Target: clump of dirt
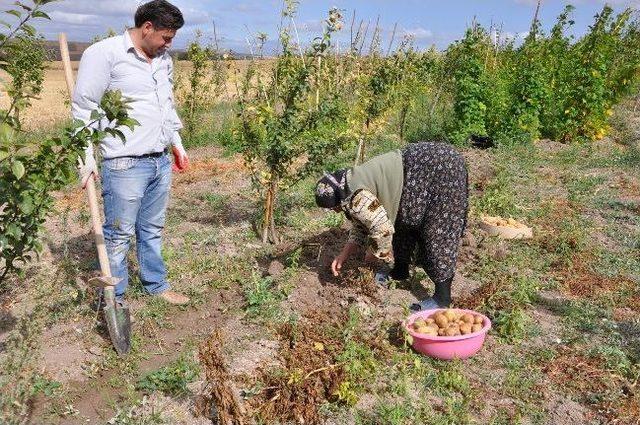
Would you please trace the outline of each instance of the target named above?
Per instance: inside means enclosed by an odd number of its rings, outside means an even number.
[[[573,349],[567,347],[560,350],[557,356],[547,364],[544,370],[550,380],[562,388],[566,388],[574,393],[583,397],[594,411],[617,423],[636,423],[640,416],[640,410],[636,404],[639,397],[635,389],[636,384],[628,381],[622,376],[607,370],[601,358],[581,355]],[[618,422],[622,417],[635,419],[629,422]]]
[[[356,295],[362,295],[370,299],[375,302],[380,302],[380,289],[378,284],[374,280],[374,276],[371,269],[364,267],[358,267],[358,270],[347,270],[340,278],[340,284],[354,291]]]
[[[608,277],[601,274],[593,270],[593,266],[597,261],[594,255],[590,253],[573,255],[569,267],[559,268],[554,273],[557,279],[563,282],[563,288],[567,294],[577,297],[591,299],[599,297],[605,294],[617,293],[619,294],[627,290],[631,290],[636,286],[634,282],[629,279],[622,276]]]
[[[483,192],[488,184],[495,176],[495,168],[493,165],[492,157],[491,153],[485,150],[469,149],[463,152],[468,170],[471,195],[477,195]]]
[[[244,173],[245,169],[243,161],[239,155],[231,160],[223,160],[216,158],[209,158],[193,161],[188,169],[183,173],[176,175],[176,183],[180,185],[214,179],[222,182],[229,181],[240,174]]]
[[[196,405],[196,409],[199,415],[211,418],[215,423],[223,425],[244,425],[245,411],[232,385],[232,378],[227,369],[222,351],[222,338],[219,331],[215,331],[199,348],[199,357],[200,363],[205,373],[206,381]]]
[[[303,318],[295,323],[284,323],[277,331],[281,340],[280,361],[283,367],[273,370],[262,370],[256,380],[264,385],[264,390],[251,400],[255,416],[270,423],[316,423],[320,422],[318,407],[327,401],[336,400],[336,392],[345,378],[344,366],[336,360],[344,348],[344,343],[340,336],[341,322],[345,319],[318,314]]]
[[[610,416],[619,422],[617,423],[636,424],[640,423],[640,392],[636,390],[636,391],[630,394],[620,403],[615,406],[615,413]]]
[[[497,294],[502,286],[497,280],[491,280],[470,293],[454,300],[454,305],[458,308],[473,310],[477,310],[481,307],[487,304],[488,301]]]
[[[548,378],[561,388],[565,388],[589,400],[590,396],[617,393],[618,389],[627,387],[624,378],[606,369],[601,359],[594,357],[588,357],[577,353],[575,349],[565,348],[559,350],[557,356],[546,365],[544,371]],[[617,402],[612,402],[610,397],[598,397],[594,400],[603,400],[593,402],[592,406],[605,415],[612,418],[616,416]],[[628,397],[623,396],[623,400]]]

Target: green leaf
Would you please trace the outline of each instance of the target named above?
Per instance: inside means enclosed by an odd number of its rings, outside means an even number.
[[[5,13],[15,16],[20,19],[22,14],[21,13],[20,11],[14,10],[7,10],[9,11],[5,11]]]
[[[90,119],[92,121],[94,121],[100,119],[102,115],[98,110],[94,110],[91,112]]]
[[[25,5],[20,2],[17,1],[13,4],[20,7],[25,10],[29,12],[33,9],[32,8]]]
[[[125,143],[126,145],[126,140],[124,135],[120,130],[114,129],[113,131],[118,138],[120,138],[124,145]]]
[[[15,239],[19,239],[22,237],[23,233],[19,226],[14,223],[10,223],[10,224],[6,226],[6,234],[13,237]]]
[[[51,19],[49,15],[44,12],[40,11],[41,10],[37,10],[33,12],[32,15],[35,18],[42,18],[50,20]]]
[[[12,171],[15,176],[18,180],[22,178],[23,177],[25,172],[25,168],[21,161],[15,161],[13,162],[12,167]]]
[[[0,144],[9,146],[12,145],[15,137],[15,131],[10,125],[6,123],[2,123],[1,125],[0,123]]]
[[[19,206],[23,213],[28,215],[32,213],[34,209],[34,206],[32,198],[30,196],[26,195],[23,199]]]

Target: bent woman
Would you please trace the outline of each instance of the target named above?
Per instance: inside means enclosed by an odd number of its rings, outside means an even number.
[[[316,202],[318,206],[344,212],[346,217],[353,223],[347,243],[331,265],[333,274],[338,275],[344,262],[360,247],[368,246],[367,261],[377,258],[383,264],[376,274],[376,281],[383,283],[389,279],[402,280],[409,278],[409,267],[412,262],[422,267],[435,285],[435,295],[410,306],[412,310],[423,310],[449,306],[451,302],[451,286],[455,271],[459,242],[465,230],[468,206],[468,179],[464,158],[451,146],[443,143],[421,142],[373,158],[364,164],[325,175],[316,185]]]

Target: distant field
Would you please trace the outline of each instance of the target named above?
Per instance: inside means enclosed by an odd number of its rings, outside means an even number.
[[[47,128],[68,118],[70,113],[68,104],[64,102],[68,100],[67,91],[61,62],[52,62],[49,69],[46,72],[43,90],[39,99],[33,102],[33,106],[24,112],[23,117],[23,124],[26,130],[42,129]],[[0,93],[0,108],[7,108],[9,104],[9,100],[3,87]],[[4,83],[7,78],[7,74],[0,71],[0,77]],[[78,62],[72,62],[73,70],[77,70]]]
[[[63,69],[61,61],[50,62],[49,68],[46,72],[43,90],[39,99],[33,102],[33,106],[24,112],[23,117],[23,124],[25,129],[32,130],[45,129],[62,122],[70,116],[70,109]],[[245,60],[233,61],[228,63],[230,67],[227,71],[229,78],[228,82],[232,81],[231,79],[237,72],[245,70],[249,61]],[[180,80],[179,75],[183,74],[189,69],[189,63],[185,61],[179,61],[176,67],[178,80]],[[9,100],[3,87],[0,93],[0,108],[8,108]],[[0,79],[4,82],[7,78],[7,74],[0,71]],[[75,61],[72,64],[73,70],[77,72],[79,62]],[[227,90],[229,97],[233,91],[233,87],[229,83]]]

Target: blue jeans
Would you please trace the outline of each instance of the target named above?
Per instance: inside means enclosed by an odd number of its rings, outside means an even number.
[[[171,181],[171,161],[166,153],[161,156],[140,158],[125,157],[103,160],[101,169],[102,193],[104,204],[105,222],[103,228],[112,275],[123,279],[115,288],[116,298],[122,298],[128,285],[127,255],[134,235],[136,239],[137,257],[140,270],[140,278],[147,292],[151,294],[158,294],[170,288],[166,278],[167,272],[161,253],[161,238],[164,225]]]

